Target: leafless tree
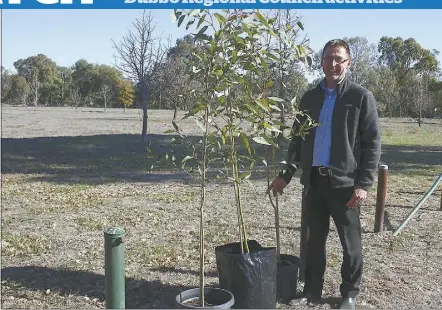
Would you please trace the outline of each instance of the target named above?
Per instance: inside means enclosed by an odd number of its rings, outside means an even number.
[[[173,119],[175,122],[179,108],[183,108],[183,105],[187,102],[187,98],[194,87],[193,83],[189,79],[186,73],[186,67],[185,60],[179,56],[172,56],[162,68],[160,76],[158,80],[160,90],[170,107],[173,107],[174,111]]]
[[[82,97],[78,87],[75,87],[71,92],[70,96],[72,101],[75,106],[75,110],[76,112],[78,108],[81,103]]]
[[[137,85],[137,89],[140,95],[141,105],[143,111],[141,140],[144,141],[147,133],[147,125],[148,115],[147,111],[149,102],[151,98],[152,89],[154,82],[154,78],[157,70],[164,61],[167,51],[167,47],[162,36],[155,36],[155,22],[150,12],[143,11],[142,17],[136,19],[133,23],[133,30],[129,31],[118,44],[113,41],[114,47],[117,53],[116,57],[116,66],[130,79]]]
[[[431,93],[429,87],[429,82],[427,77],[423,76],[416,76],[409,88],[410,92],[410,98],[412,101],[412,107],[418,118],[418,124],[421,128],[423,121],[423,113],[433,107],[434,101]]]
[[[363,86],[366,86],[368,78],[369,72],[371,69],[376,68],[377,62],[377,50],[376,45],[371,43],[364,37],[357,36],[348,38],[344,37],[343,39],[348,43],[350,48],[351,58],[350,75],[353,81]]]
[[[104,112],[106,112],[107,106],[107,104],[112,97],[112,90],[110,86],[106,84],[103,84],[100,88],[101,95],[103,99],[104,103]]]

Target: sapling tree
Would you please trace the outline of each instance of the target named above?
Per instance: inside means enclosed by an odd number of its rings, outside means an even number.
[[[188,11],[174,10],[178,26],[185,25],[187,29],[192,26],[197,30],[194,36],[196,44],[192,52],[193,61],[188,72],[190,80],[199,86],[191,91],[191,100],[195,104],[186,114],[185,118],[193,118],[202,133],[201,144],[192,145],[192,153],[182,159],[182,167],[194,163],[201,175],[200,232],[200,305],[204,305],[204,218],[205,190],[207,183],[206,173],[210,167],[217,167],[222,174],[232,182],[235,198],[241,253],[249,253],[248,239],[243,207],[241,188],[242,183],[249,178],[255,166],[256,161],[260,159],[258,149],[264,145],[275,145],[271,133],[280,133],[291,128],[274,118],[272,114],[280,112],[278,105],[283,99],[267,96],[269,87],[274,84],[272,70],[280,60],[281,55],[267,49],[263,38],[270,35],[283,41],[295,51],[290,57],[299,57],[304,49],[296,45],[283,33],[284,29],[276,30],[272,26],[274,20],[265,18],[259,11],[229,10],[214,13],[207,10],[192,10]],[[186,138],[174,120],[173,125],[180,138]]]
[[[286,141],[288,142],[296,136],[304,137],[311,130],[319,125],[319,123],[315,122],[309,115],[301,111],[297,111],[294,116],[293,125],[288,134],[283,136],[283,141],[280,136],[270,133],[268,140],[272,141],[270,146],[271,160],[270,166],[264,159],[264,163],[267,168],[267,184],[270,185],[270,173],[273,169],[273,178],[277,177],[279,173],[279,165],[277,161],[276,153]],[[276,241],[277,257],[278,263],[280,260],[281,245],[280,240],[280,232],[279,209],[278,196],[275,197],[273,202],[271,190],[267,192],[271,204],[274,209],[275,215],[275,223]],[[285,165],[290,164],[282,160],[281,164]]]

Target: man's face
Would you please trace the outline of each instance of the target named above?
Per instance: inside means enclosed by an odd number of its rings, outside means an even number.
[[[326,78],[327,83],[333,84],[328,87],[334,87],[336,83],[337,83],[344,77],[348,67],[349,67],[350,63],[349,55],[344,47],[334,47],[332,46],[327,48],[323,56],[322,63],[322,68]]]

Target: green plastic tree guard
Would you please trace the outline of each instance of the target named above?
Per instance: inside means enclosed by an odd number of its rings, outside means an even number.
[[[414,208],[407,217],[400,225],[393,234],[393,236],[397,236],[401,231],[408,223],[411,219],[417,212],[419,209],[425,202],[436,189],[438,186],[442,181],[442,174],[440,174],[439,178],[438,178],[424,196]]]
[[[119,227],[115,227],[113,228],[109,228],[104,231],[105,245],[105,301],[106,309],[125,309],[125,271],[124,246],[123,237],[125,233],[124,229]]]

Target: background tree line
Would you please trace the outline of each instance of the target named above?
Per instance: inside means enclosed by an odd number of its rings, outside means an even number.
[[[119,42],[114,44],[117,58],[115,66],[100,64],[93,64],[81,59],[70,67],[61,67],[45,55],[41,54],[14,61],[14,72],[2,67],[2,103],[14,105],[49,106],[80,106],[109,108],[120,107],[143,108],[145,116],[143,123],[147,123],[147,109],[186,109],[191,103],[188,99],[190,92],[197,86],[188,82],[187,68],[194,62],[199,60],[193,57],[192,50],[199,48],[190,35],[176,40],[175,44],[170,44],[170,40],[154,36],[155,23],[151,15],[146,13],[134,22],[134,28]],[[412,117],[416,119],[442,117],[442,82],[440,65],[437,60],[438,51],[424,48],[414,38],[382,37],[377,44],[371,43],[364,37],[343,38],[349,42],[352,54],[351,79],[371,90],[378,101],[380,115],[384,117]],[[273,71],[277,82],[269,86],[269,96],[285,98],[295,106],[304,92],[317,84],[322,74],[320,66],[320,51],[310,51],[312,56],[312,64],[309,69],[296,62],[290,61],[274,64]],[[303,43],[308,48],[309,39],[302,36],[303,27],[300,18],[291,10],[270,10],[267,14],[274,18],[273,27],[287,27],[286,32],[294,41]],[[279,53],[298,53],[290,46],[286,46],[284,41],[276,41],[271,38],[261,38],[269,50],[277,49]],[[284,115],[292,107],[281,107],[281,119]],[[311,84],[307,77],[317,77]]]
[[[70,67],[61,67],[45,55],[39,54],[25,59],[20,59],[14,62],[14,74],[2,67],[2,103],[14,105],[51,106],[71,106],[114,107],[126,107],[131,106],[134,100],[134,90],[133,83],[129,80],[124,78],[121,72],[112,66],[89,63],[82,58]]]
[[[343,38],[349,43],[352,55],[352,64],[350,68],[350,75],[351,79],[372,91],[378,102],[378,110],[381,116],[388,117],[412,117],[417,119],[420,125],[422,118],[442,117],[442,88],[441,69],[437,59],[438,51],[425,49],[413,38],[404,39],[400,37],[393,38],[384,36],[380,38],[377,45],[369,42],[365,37]],[[313,67],[314,72],[320,72],[320,54],[316,53],[314,57],[315,61]]]

